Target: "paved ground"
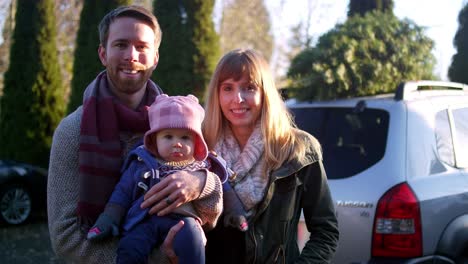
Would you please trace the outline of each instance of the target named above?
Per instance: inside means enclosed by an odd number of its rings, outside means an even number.
[[[46,217],[44,213],[33,218],[26,224],[18,226],[12,226],[0,225],[0,263],[5,264],[41,264],[45,263],[54,264],[63,264],[63,262],[57,259],[51,249]]]

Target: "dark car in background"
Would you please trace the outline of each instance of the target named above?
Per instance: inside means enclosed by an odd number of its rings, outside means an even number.
[[[47,170],[27,164],[8,160],[0,160],[0,224],[18,225],[25,223],[35,213],[41,210],[45,211],[47,183]]]

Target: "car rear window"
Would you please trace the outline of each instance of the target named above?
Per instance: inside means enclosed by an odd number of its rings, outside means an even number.
[[[455,128],[455,135],[457,146],[458,146],[457,151],[457,160],[459,164],[457,164],[459,167],[466,168],[468,167],[468,147],[467,149],[468,143],[468,108],[453,109],[453,116]]]
[[[329,179],[340,179],[350,177],[369,168],[380,160],[383,156],[385,151],[387,139],[389,118],[389,113],[383,110],[365,108],[358,111],[353,108],[332,108],[304,107],[302,108],[292,108],[291,110],[298,127],[308,132],[317,138],[322,145],[323,153],[323,161],[326,172]]]
[[[453,142],[451,134],[451,130],[450,126],[449,117],[447,110],[443,110],[436,113],[435,131],[437,146],[438,151],[440,159],[447,164],[451,166],[455,166],[455,160]]]
[[[436,114],[436,125],[435,127],[437,147],[440,159],[448,165],[461,168],[468,168],[468,149],[465,147],[468,146],[468,108],[464,107],[465,108],[457,108],[447,109],[440,111]],[[450,126],[450,123],[453,123],[453,132]],[[452,118],[448,117],[451,112]],[[454,143],[457,146],[455,151]],[[457,160],[455,164],[455,155]]]

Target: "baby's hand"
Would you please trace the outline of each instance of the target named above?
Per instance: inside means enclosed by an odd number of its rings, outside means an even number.
[[[116,236],[119,234],[118,227],[114,220],[111,217],[104,213],[102,213],[97,220],[94,226],[89,230],[87,235],[87,239],[92,240],[100,240],[108,237],[112,235],[112,236]]]
[[[227,227],[233,227],[243,232],[246,232],[248,229],[248,222],[244,215],[239,215],[225,214],[224,219],[224,225]]]

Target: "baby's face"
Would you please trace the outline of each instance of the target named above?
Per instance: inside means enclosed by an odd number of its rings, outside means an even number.
[[[193,159],[195,137],[194,133],[186,129],[181,129],[175,128],[173,129],[164,129],[158,132],[156,136],[156,140],[159,157],[166,161],[183,161]]]

